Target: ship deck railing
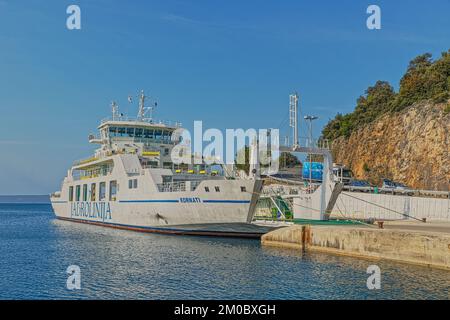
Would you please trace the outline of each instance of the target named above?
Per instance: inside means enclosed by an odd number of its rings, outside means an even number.
[[[153,119],[149,118],[140,119],[136,117],[120,116],[122,117],[108,117],[101,120],[101,124],[102,124],[109,121],[120,122],[138,122],[155,125],[162,125],[170,127],[180,128],[182,125],[182,123],[178,121],[168,120]]]
[[[73,179],[74,181],[83,180],[100,177],[102,176],[106,176],[111,174],[113,169],[112,167],[107,167],[105,168],[100,168],[92,170],[87,170],[78,174],[73,174]]]

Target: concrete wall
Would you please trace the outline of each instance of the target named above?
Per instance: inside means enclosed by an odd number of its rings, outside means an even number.
[[[405,214],[419,219],[426,218],[429,220],[450,221],[450,199],[386,194],[379,194],[359,192],[351,192],[345,191],[340,194],[332,211],[331,216],[336,218],[381,219],[406,219],[400,213]],[[320,188],[311,194],[301,193],[298,198],[294,198],[293,207],[294,217],[300,219],[307,219],[318,220],[320,215]],[[327,190],[326,195],[327,201],[330,197],[331,191]],[[390,210],[384,208],[389,208]]]
[[[332,216],[337,217],[345,216],[355,218],[395,219],[402,219],[401,215],[395,212],[380,207],[388,208],[408,215],[419,219],[426,218],[430,220],[450,221],[450,199],[418,197],[398,195],[380,194],[357,192],[342,192],[339,196],[332,212]]]
[[[376,229],[356,227],[328,226],[301,226],[297,225],[273,231],[264,235],[261,240],[263,245],[279,246],[304,250],[319,251],[364,258],[387,259],[396,261],[430,266],[450,270],[450,234],[401,230]]]

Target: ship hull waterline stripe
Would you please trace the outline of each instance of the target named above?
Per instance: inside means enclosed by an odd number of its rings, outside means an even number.
[[[117,202],[122,203],[180,203],[180,201],[178,200],[120,200]],[[203,200],[203,203],[227,203],[246,204],[252,202],[248,200]],[[51,203],[53,204],[64,203],[68,203],[68,201],[52,201]]]
[[[89,224],[106,227],[140,232],[151,233],[169,234],[176,235],[186,235],[199,236],[222,237],[244,238],[255,239],[260,239],[264,233],[243,232],[225,231],[206,231],[200,230],[178,229],[152,227],[136,226],[120,224],[112,223],[106,223],[102,222],[62,217],[55,217],[58,219],[72,222]]]
[[[119,203],[177,203],[180,201],[178,200],[119,200]]]
[[[178,200],[119,200],[119,203],[180,203],[180,201]],[[206,203],[224,203],[243,204],[247,204],[251,202],[252,201],[246,200],[204,200],[201,202]]]

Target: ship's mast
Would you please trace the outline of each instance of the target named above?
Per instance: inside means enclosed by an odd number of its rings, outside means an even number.
[[[146,97],[143,90],[141,90],[141,93],[139,97],[139,107],[138,116],[138,120],[143,121],[145,114],[145,99]]]
[[[111,104],[112,112],[112,120],[114,121],[119,118],[119,114],[118,107],[117,103],[114,101],[113,100]]]
[[[289,115],[290,123],[289,121],[290,126],[293,130],[292,135],[293,146],[294,148],[299,146],[298,137],[298,95],[296,91],[295,93],[290,95]]]
[[[141,90],[141,92],[139,96],[139,107],[137,119],[139,121],[152,121],[152,115],[153,111],[157,104],[155,102],[154,106],[146,107],[145,104],[145,100],[149,97],[145,95],[143,90]],[[147,112],[149,112],[149,116],[145,117]],[[131,102],[131,97],[129,97],[129,101]]]

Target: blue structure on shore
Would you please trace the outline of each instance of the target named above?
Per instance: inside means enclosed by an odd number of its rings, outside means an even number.
[[[305,161],[303,164],[302,175],[303,179],[307,180],[311,179],[317,181],[322,181],[323,173],[323,163],[319,162],[309,162]]]

